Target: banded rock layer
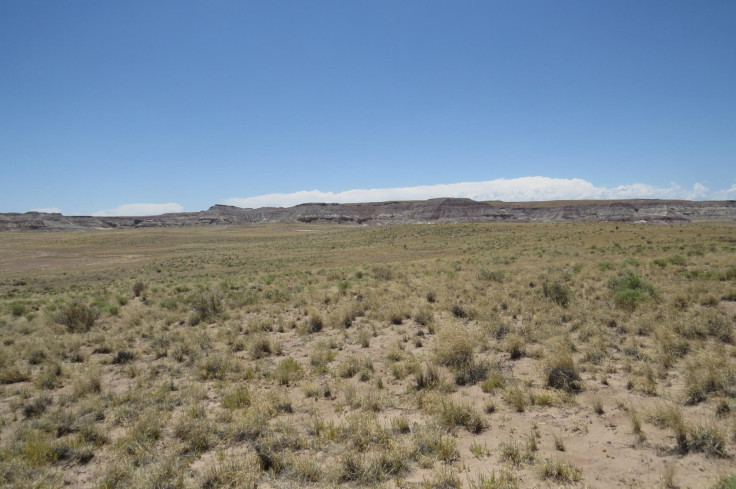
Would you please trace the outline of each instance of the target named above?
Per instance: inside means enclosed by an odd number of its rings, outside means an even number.
[[[266,222],[313,222],[373,225],[443,222],[591,222],[599,221],[618,222],[681,222],[711,220],[736,221],[736,201],[631,200],[601,201],[564,201],[509,203],[496,201],[481,202],[468,199],[443,198],[420,201],[399,201],[347,204],[310,203],[286,208],[267,207],[254,209],[220,205],[215,205],[204,211],[164,214],[155,216],[125,217],[65,216],[61,214],[32,212],[0,214],[0,231],[27,230],[67,231],[100,229],[231,225]]]

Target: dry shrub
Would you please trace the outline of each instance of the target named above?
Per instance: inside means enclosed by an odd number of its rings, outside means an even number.
[[[134,284],[132,288],[134,296],[135,297],[140,297],[145,290],[146,290],[147,286],[144,282],[140,281],[139,281]]]
[[[55,316],[55,321],[60,324],[66,327],[68,332],[85,332],[89,331],[97,319],[99,315],[97,311],[89,306],[81,302],[75,301],[61,308]]]
[[[491,367],[487,361],[478,361],[472,360],[471,362],[463,365],[456,369],[455,370],[455,380],[456,384],[461,386],[470,385],[474,385],[479,382],[483,381],[488,377]]]
[[[549,355],[545,363],[545,373],[548,386],[556,389],[563,390],[567,392],[577,392],[582,388],[579,373],[568,348],[564,345],[560,345]]]
[[[546,298],[548,298],[557,304],[565,308],[568,306],[572,298],[572,290],[564,284],[560,282],[554,282],[549,285],[546,281],[543,285],[543,293]]]
[[[193,311],[193,315],[189,322],[193,325],[214,320],[224,311],[224,303],[218,291],[213,290],[199,292],[192,297],[190,301],[190,306]]]
[[[321,331],[324,326],[324,322],[321,316],[317,313],[312,313],[307,320],[306,325],[306,333],[316,333]]]

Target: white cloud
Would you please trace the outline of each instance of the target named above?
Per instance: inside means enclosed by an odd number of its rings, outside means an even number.
[[[510,202],[560,200],[601,199],[628,199],[641,198],[698,200],[734,198],[736,194],[736,184],[727,190],[712,191],[698,182],[690,189],[684,188],[673,182],[667,187],[660,187],[639,183],[635,183],[613,187],[600,187],[582,179],[568,179],[534,176],[508,179],[497,179],[489,181],[378,189],[356,189],[339,192],[324,192],[319,190],[303,191],[291,193],[275,193],[243,198],[232,198],[224,200],[225,204],[246,208],[269,207],[287,207],[308,202],[344,203],[373,202],[396,200],[420,200],[444,197],[468,198],[479,201],[498,200]]]
[[[183,207],[176,203],[135,203],[133,204],[125,204],[112,209],[101,210],[91,214],[94,216],[142,216],[155,215],[167,213],[183,212]]]
[[[711,198],[715,200],[732,200],[736,199],[736,182],[730,188],[713,192]]]
[[[52,208],[40,208],[32,209],[28,212],[50,213],[62,213],[61,209],[54,207],[50,207]]]

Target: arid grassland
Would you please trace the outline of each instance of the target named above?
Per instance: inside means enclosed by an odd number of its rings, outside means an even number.
[[[277,225],[56,233],[0,233],[0,486],[14,488],[186,488],[353,487],[424,488],[629,487],[736,488],[736,223],[660,225],[593,223],[412,225],[371,228],[307,225]]]

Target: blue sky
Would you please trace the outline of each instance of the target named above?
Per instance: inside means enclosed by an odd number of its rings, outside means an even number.
[[[440,195],[507,200],[639,197],[715,199],[736,197],[736,2],[724,1],[338,1],[44,1],[0,2],[0,212],[57,209],[66,214],[134,214],[203,209],[219,202],[245,206],[290,205],[305,201],[343,201],[433,197]]]

